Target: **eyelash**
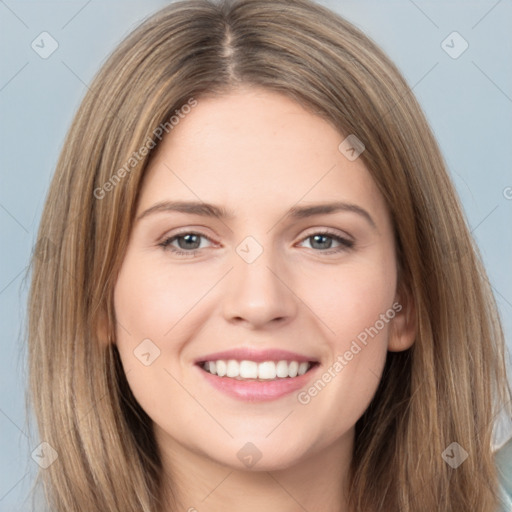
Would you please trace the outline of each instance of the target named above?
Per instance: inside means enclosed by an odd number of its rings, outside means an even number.
[[[184,237],[187,235],[194,235],[205,238],[211,242],[214,242],[209,237],[198,232],[191,231],[189,232],[185,232],[174,235],[165,239],[159,244],[164,250],[168,250],[181,257],[196,257],[198,252],[202,249],[194,249],[190,251],[184,251],[171,246],[170,244],[177,239]],[[322,230],[324,231],[315,232],[302,239],[301,242],[311,238],[317,235],[325,236],[333,239],[341,244],[341,246],[334,249],[321,250],[315,251],[328,255],[338,253],[352,249],[354,245],[353,241],[342,237],[328,230]]]

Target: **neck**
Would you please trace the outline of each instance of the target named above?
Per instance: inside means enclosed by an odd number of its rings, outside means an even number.
[[[251,469],[242,469],[223,465],[205,455],[194,452],[168,437],[160,440],[162,459],[164,470],[164,499],[166,503],[165,512],[185,511],[190,512],[259,512],[263,510],[278,510],[282,512],[296,512],[301,509],[310,512],[350,512],[347,503],[348,478],[353,445],[353,430],[332,444],[317,451],[311,450],[309,455],[285,468],[265,470],[258,470],[256,465]]]

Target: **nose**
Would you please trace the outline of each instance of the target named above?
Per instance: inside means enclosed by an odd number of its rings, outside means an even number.
[[[234,267],[229,276],[223,301],[223,311],[226,322],[244,324],[251,329],[263,328],[267,326],[277,325],[281,326],[291,321],[297,313],[299,300],[293,291],[292,273],[273,251],[265,249],[255,261],[249,263],[236,254]]]

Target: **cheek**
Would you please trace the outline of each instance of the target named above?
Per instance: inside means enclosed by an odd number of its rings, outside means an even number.
[[[134,395],[145,411],[151,416],[162,407],[162,401],[166,395],[176,393],[174,382],[168,372],[171,367],[170,363],[179,353],[180,348],[178,344],[169,344],[170,339],[178,339],[177,332],[181,327],[179,320],[186,314],[188,301],[187,288],[182,285],[183,278],[178,272],[174,279],[162,272],[161,266],[146,261],[135,252],[128,252],[118,276],[114,292],[114,305],[116,320],[116,344],[127,380]]]
[[[329,361],[311,388],[304,391],[301,403],[307,404],[315,402],[315,407],[332,408],[331,412],[337,410],[340,415],[329,415],[325,410],[325,415],[335,421],[331,426],[334,431],[347,427],[361,416],[371,400],[378,386],[386,358],[390,326],[397,312],[393,309],[396,287],[396,275],[393,259],[383,256],[380,262],[376,260],[367,265],[356,265],[342,269],[338,272],[317,276],[315,283],[315,293],[310,293],[308,304],[328,329],[324,329],[325,339],[329,345]],[[343,428],[339,422],[341,417],[345,419],[340,422],[349,421]]]
[[[169,278],[163,276],[156,265],[150,265],[134,253],[128,253],[124,261],[115,286],[114,295],[114,306],[116,318],[116,343],[127,378],[136,397],[141,391],[148,391],[150,397],[156,385],[156,379],[167,365],[175,352],[174,347],[163,341],[169,339],[169,335],[180,316],[183,316],[183,295],[178,282],[172,286]]]
[[[308,288],[313,291],[308,294],[309,299],[308,304],[330,329],[332,342],[340,350],[345,348],[347,340],[354,339],[361,333],[370,328],[392,307],[396,292],[396,272],[391,259],[389,264],[384,263],[387,258],[383,258],[380,263],[376,262],[363,265],[355,265],[322,275],[316,275],[315,286]],[[379,321],[377,329],[387,335],[388,322],[383,326]]]
[[[172,272],[167,272],[164,264],[160,261],[153,263],[136,254],[126,258],[124,262],[116,284],[114,295],[114,305],[122,336],[123,329],[136,339],[148,338],[162,339],[166,337],[194,306],[211,285],[209,281],[192,270],[176,269]]]
[[[114,306],[117,323],[116,330],[116,343],[127,379],[135,396],[148,412],[161,410],[162,389],[179,397],[183,393],[173,376],[179,381],[183,380],[182,366],[179,361],[188,342],[200,327],[203,318],[209,316],[211,303],[201,299],[207,295],[215,281],[210,272],[206,275],[191,265],[174,266],[172,270],[159,255],[153,259],[133,251],[127,253],[116,283],[114,293]]]

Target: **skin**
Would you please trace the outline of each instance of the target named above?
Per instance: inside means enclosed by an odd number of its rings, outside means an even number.
[[[346,511],[347,472],[354,443],[354,426],[369,404],[381,378],[387,350],[404,350],[413,344],[415,329],[411,306],[398,295],[395,248],[390,217],[383,198],[360,157],[351,162],[337,149],[344,137],[332,125],[283,95],[257,88],[244,87],[221,97],[198,98],[198,104],[163,140],[149,166],[142,186],[136,217],[160,201],[202,201],[233,209],[235,218],[227,220],[169,211],[148,214],[134,223],[128,248],[115,286],[116,341],[127,378],[137,400],[154,422],[155,435],[162,454],[166,482],[171,482],[181,510],[198,511],[271,510]],[[234,347],[275,348],[298,352],[320,361],[319,378],[360,334],[398,301],[403,307],[308,404],[300,404],[295,392],[270,402],[248,402],[229,397],[211,387],[193,361],[202,356]],[[352,203],[367,211],[376,226],[358,213],[346,210],[297,220],[285,215],[289,208],[333,201]],[[178,233],[201,232],[197,243],[175,238],[171,246],[188,252],[199,246],[196,257],[179,256],[158,244]],[[133,354],[143,339],[150,339],[161,353],[148,367]],[[235,249],[250,235],[264,251],[250,264]],[[250,441],[262,454],[255,466],[247,467],[236,455]],[[350,249],[329,237],[316,243],[312,236],[326,229],[355,243]]]

